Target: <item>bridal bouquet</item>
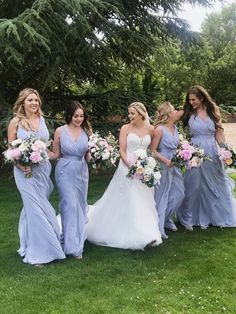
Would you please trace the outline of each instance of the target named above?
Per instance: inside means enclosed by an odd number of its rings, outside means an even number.
[[[226,144],[223,145],[223,146],[219,148],[218,152],[220,160],[222,160],[224,164],[225,165],[232,168],[236,168],[236,148],[232,148],[230,147]]]
[[[131,165],[128,172],[127,177],[134,179],[137,179],[149,187],[153,187],[155,184],[159,184],[161,176],[160,167],[160,165],[156,159],[152,157],[150,153],[147,151],[143,149],[137,149],[133,154],[133,155],[128,158],[128,160]]]
[[[175,154],[172,158],[171,160],[177,168],[181,169],[183,173],[188,169],[196,168],[200,166],[205,160],[212,160],[209,156],[204,153],[204,150],[195,145],[191,144],[185,139],[180,139],[180,141]]]
[[[106,164],[104,165],[108,167],[112,166],[115,166],[119,156],[118,142],[116,141],[114,136],[110,133],[105,137],[101,137],[99,133],[95,132],[90,136],[89,141],[89,150],[92,157],[93,168],[97,168],[99,166],[97,165]]]
[[[11,142],[10,146],[7,150],[3,152],[4,158],[6,163],[12,163],[16,164],[17,163],[21,164],[25,166],[30,166],[37,165],[47,160],[48,160],[47,145],[43,140],[39,140],[34,137],[35,136],[31,136],[23,140],[21,139],[17,139]],[[31,173],[24,175],[29,178],[33,175]]]

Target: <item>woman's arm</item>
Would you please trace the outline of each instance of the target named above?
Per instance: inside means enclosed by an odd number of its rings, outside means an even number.
[[[52,151],[49,152],[49,158],[50,160],[54,160],[59,158],[61,153],[60,142],[61,127],[60,127],[56,129],[54,136],[53,146]]]
[[[154,135],[151,142],[150,147],[152,153],[162,162],[167,166],[169,167],[173,165],[172,164],[171,160],[168,159],[158,152],[157,153],[157,149],[161,140],[163,133],[163,131],[161,127],[157,127],[154,131]]]
[[[130,165],[128,161],[126,152],[127,148],[127,137],[128,127],[129,126],[125,125],[121,127],[119,138],[120,154],[121,158],[128,168]]]
[[[13,118],[10,122],[8,126],[7,134],[8,136],[8,143],[10,144],[11,142],[17,138],[17,127],[18,127],[17,123],[16,118]]]
[[[215,134],[215,137],[218,144],[220,146],[225,143],[225,137],[224,130],[222,129],[218,129]]]
[[[13,118],[10,122],[8,126],[7,134],[8,136],[8,144],[10,145],[11,142],[17,139],[17,133],[18,123],[16,119],[17,118]],[[31,173],[31,167],[29,166],[24,166],[18,162],[14,165],[19,169],[25,173],[25,175]]]

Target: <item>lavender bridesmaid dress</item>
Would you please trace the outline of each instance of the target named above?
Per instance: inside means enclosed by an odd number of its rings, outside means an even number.
[[[87,221],[87,201],[88,179],[89,177],[87,163],[84,158],[85,155],[88,149],[88,135],[83,131],[78,139],[74,140],[68,132],[64,125],[61,129],[60,143],[61,147],[61,157],[57,163],[55,173],[57,186],[58,186],[60,202],[59,204],[61,217],[62,229],[62,243],[64,251],[66,255],[81,256],[83,252],[84,243],[86,239],[85,225]]]
[[[50,262],[57,259],[64,259],[65,257],[60,242],[59,226],[56,217],[55,211],[49,202],[48,199],[53,187],[52,183],[50,179],[51,165],[49,161],[47,161],[39,165],[32,166],[32,178],[26,178],[23,172],[16,167],[14,169],[15,182],[23,200],[23,208],[20,217],[19,225],[20,247],[18,253],[24,258],[23,261],[30,264],[41,264]],[[24,130],[20,125],[17,132],[17,138],[25,139],[32,134],[38,139],[42,139],[47,142],[49,138],[49,134],[43,117],[40,117],[40,121],[39,130],[36,132]]]
[[[185,179],[184,179],[186,195],[178,214],[181,224],[195,225],[199,226],[203,229],[205,229],[210,225],[222,227],[236,227],[236,200],[233,194],[233,180],[228,177],[224,170],[223,163],[219,160],[217,143],[215,137],[215,131],[216,133],[214,122],[208,117],[206,120],[192,114],[189,121],[189,126],[192,143],[197,145],[202,148],[212,159],[212,161],[206,161],[198,168],[186,172]]]
[[[163,238],[167,238],[164,227],[175,230],[176,228],[172,220],[172,215],[176,213],[182,202],[184,198],[184,188],[183,177],[181,172],[178,168],[174,167],[169,168],[164,164],[162,163],[163,170],[160,182],[160,185],[155,185],[155,193],[154,195],[156,204],[156,208],[158,213],[159,219],[159,228]],[[171,159],[176,151],[177,146],[179,142],[179,135],[177,127],[175,125],[174,134],[173,134],[163,125],[161,126],[163,133],[161,140],[158,146],[158,152],[168,159]]]

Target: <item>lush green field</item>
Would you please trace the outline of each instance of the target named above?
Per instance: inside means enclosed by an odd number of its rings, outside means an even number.
[[[83,261],[78,261],[72,258],[56,263],[52,263],[40,269],[24,264],[16,252],[18,245],[17,225],[21,207],[21,202],[13,180],[9,181],[6,176],[0,178],[0,296],[0,313],[63,313],[156,313],[160,314],[189,313],[236,313],[236,228],[228,229],[210,228],[204,231],[197,228],[191,233],[180,227],[178,232],[169,234],[169,239],[157,248],[148,248],[144,251],[131,251],[100,247],[86,243]],[[109,180],[109,177],[93,175],[91,179],[88,202],[92,203],[100,196]],[[52,198],[53,205],[57,206],[57,196],[55,192]]]

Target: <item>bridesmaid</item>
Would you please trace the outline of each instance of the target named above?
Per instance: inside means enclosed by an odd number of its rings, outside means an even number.
[[[72,102],[66,110],[65,119],[66,124],[56,129],[54,139],[53,151],[50,154],[50,159],[56,159],[60,158],[57,163],[55,173],[56,181],[59,191],[61,220],[62,224],[62,243],[64,251],[66,255],[72,255],[77,259],[81,259],[83,253],[84,243],[86,239],[85,225],[87,221],[87,206],[88,174],[88,169],[86,160],[88,156],[88,136],[92,133],[90,124],[88,120],[88,116],[83,107],[79,102]]]
[[[178,111],[172,106],[170,102],[165,102],[159,106],[157,110],[156,116],[154,136],[151,145],[151,150],[161,162],[163,169],[160,184],[155,186],[155,192],[154,196],[159,219],[159,228],[163,239],[167,239],[168,237],[165,232],[165,228],[173,231],[177,231],[177,228],[172,219],[173,214],[176,213],[184,198],[184,187],[182,174],[180,170],[174,166],[171,160],[176,150],[179,140],[179,135],[178,130],[175,124],[181,117],[183,115],[183,111]]]
[[[54,209],[49,202],[48,198],[53,188],[50,178],[51,166],[49,160],[39,165],[31,167],[26,167],[18,163],[14,167],[14,173],[15,181],[23,202],[23,209],[21,213],[19,224],[20,248],[17,252],[23,257],[23,262],[39,266],[57,259],[62,259],[66,258],[60,245],[59,232],[59,228]],[[8,141],[9,143],[18,138],[24,139],[28,137],[33,134],[37,139],[43,139],[47,142],[49,138],[49,134],[41,110],[41,100],[37,91],[30,88],[25,88],[20,92],[13,109],[15,116],[10,122],[8,128]],[[32,178],[26,178],[25,175],[30,173],[32,171]]]
[[[205,161],[201,166],[186,173],[184,182],[186,192],[184,201],[178,214],[179,220],[184,226],[191,227],[194,225],[200,226],[202,229],[206,229],[210,225],[222,227],[236,227],[236,201],[233,194],[232,181],[226,174],[224,170],[223,164],[219,158],[218,153],[218,145],[225,144],[225,139],[224,132],[221,121],[221,117],[219,109],[206,90],[201,86],[193,86],[187,93],[183,119],[184,125],[189,127],[192,144],[193,143],[204,149],[205,153],[211,156],[212,161]]]

